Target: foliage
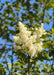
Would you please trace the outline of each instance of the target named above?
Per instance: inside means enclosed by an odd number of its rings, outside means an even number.
[[[51,23],[51,21],[54,22],[53,20],[54,20],[52,16],[53,16],[54,14],[53,10],[54,10],[53,6],[54,8],[54,5],[53,0],[34,0],[36,1],[28,0],[12,0],[8,1],[8,0],[3,3],[3,0],[1,0],[0,5],[1,3],[0,9],[1,13],[0,11],[0,37],[1,37],[3,42],[2,43],[0,47],[0,57],[2,60],[0,66],[3,66],[1,67],[3,68],[0,67],[0,74],[5,75],[3,74],[7,75],[8,72],[8,75],[27,75],[31,74],[34,75],[38,74],[36,75],[41,75],[42,72],[46,75],[45,73],[48,73],[49,74],[54,71],[51,65],[54,65],[52,64],[48,65],[50,62],[54,60],[54,55],[53,57],[54,53],[54,24],[51,26],[53,26],[52,29],[46,30],[47,34],[42,36],[43,39],[44,37],[44,41],[43,44],[44,42],[43,48],[44,50],[38,54],[38,57],[30,59],[32,58],[21,52],[18,53],[17,50],[15,53],[13,50],[13,38],[12,36],[19,32],[18,27],[18,21],[23,21],[21,22],[26,23],[27,26],[31,31],[33,26],[33,28],[36,27],[38,28],[39,27],[41,23],[43,23],[50,27]],[[53,15],[50,14],[49,11],[50,10],[51,12],[51,9],[53,13],[52,13]],[[53,35],[53,39],[52,40],[50,39]],[[41,64],[44,67],[42,68],[41,69]],[[51,59],[50,57],[52,56],[53,58]],[[8,60],[9,58],[10,62]],[[40,63],[38,62],[39,60],[40,62]],[[44,63],[47,62],[46,64]],[[48,52],[47,50],[48,48]]]

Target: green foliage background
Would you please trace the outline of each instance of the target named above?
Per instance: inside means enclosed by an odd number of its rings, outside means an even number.
[[[36,1],[30,0],[9,0],[11,1],[6,0],[4,4],[2,1],[3,0],[0,0],[0,37],[1,37],[3,42],[0,45],[0,60],[1,58],[0,67],[0,75],[43,75],[41,74],[46,75],[54,75],[53,73],[54,69],[53,68],[54,54],[54,16],[53,18],[54,14],[54,1],[52,0],[34,0]],[[31,59],[31,57],[26,55],[26,54],[21,53],[20,51],[18,52],[16,51],[15,53],[13,50],[13,43],[14,45],[13,36],[17,34],[16,33],[20,32],[18,30],[18,21],[21,21],[26,24],[29,29],[31,30],[32,27],[39,27],[41,23],[44,23],[44,25],[48,25],[49,28],[51,24],[51,20],[52,22],[52,29],[49,29],[45,31],[48,33],[44,36],[41,37],[44,38],[44,43],[43,41],[44,45],[43,46],[44,50],[42,50],[42,52],[38,54],[38,57],[34,58]],[[50,15],[49,10],[52,11],[52,15]],[[52,41],[50,38],[50,37],[53,37]],[[48,52],[47,50],[48,48]],[[52,61],[52,65],[51,63]],[[41,62],[38,62],[39,61]]]

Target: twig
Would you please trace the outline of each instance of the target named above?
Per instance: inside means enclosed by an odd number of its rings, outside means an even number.
[[[30,56],[28,54],[28,75],[30,75],[30,71],[29,73],[30,69]]]
[[[12,66],[11,69],[11,75],[12,75],[13,69],[13,48],[14,50],[13,45],[13,41],[12,43],[12,55],[11,62]]]

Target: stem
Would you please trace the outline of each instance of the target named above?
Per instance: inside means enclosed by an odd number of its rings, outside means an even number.
[[[11,75],[12,75],[13,69],[13,41],[12,44],[12,53],[11,64],[12,64],[11,71]]]
[[[4,71],[2,71],[2,75],[4,75]]]
[[[28,54],[28,75],[30,75],[30,71],[29,73],[30,69],[30,56]]]
[[[34,67],[35,75],[36,75],[36,74],[35,68],[36,62],[35,60]]]

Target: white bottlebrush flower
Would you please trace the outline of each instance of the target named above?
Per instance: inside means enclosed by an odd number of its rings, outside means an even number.
[[[22,49],[26,49],[26,47],[24,43],[22,46]]]
[[[27,31],[26,35],[29,36],[31,35],[31,31]]]
[[[20,31],[22,32],[27,30],[26,26],[25,28],[24,25],[24,24],[20,22],[18,23]]]
[[[22,43],[23,43],[27,42],[28,38],[26,35],[24,35],[21,37]]]
[[[15,51],[19,49],[21,49],[21,47],[19,46],[14,45],[14,49]]]
[[[32,42],[29,38],[28,40],[25,44],[26,47],[30,48],[31,44],[32,46]]]
[[[41,27],[39,27],[39,34],[40,38],[44,33],[45,35],[45,30],[43,28],[43,23],[41,23]]]
[[[28,53],[29,54],[32,56],[34,56],[36,52],[35,48],[32,46],[34,45],[30,46]]]
[[[18,42],[19,37],[15,36],[13,38],[15,42]]]
[[[16,43],[17,38],[15,35],[13,38]]]
[[[38,51],[41,51],[42,50],[42,46],[39,42],[36,46],[37,46]]]
[[[20,45],[22,41],[19,36],[14,36],[13,38],[16,43],[20,43]]]
[[[35,32],[34,30],[33,35],[31,35],[32,31],[29,31],[27,28],[27,26],[26,28],[22,22],[20,22],[18,23],[20,32],[19,31],[18,36],[14,36],[14,42],[16,43],[23,44],[19,46],[18,44],[18,46],[14,45],[14,48],[15,50],[22,49],[21,51],[24,52],[26,52],[24,51],[28,49],[29,50],[25,53],[27,53],[32,56],[37,56],[38,52],[40,52],[42,50],[43,40],[44,39],[40,38],[44,33],[45,35],[45,30],[43,28],[43,23],[41,23],[41,27],[37,28],[35,28]],[[37,40],[40,42],[36,42],[36,38]]]

